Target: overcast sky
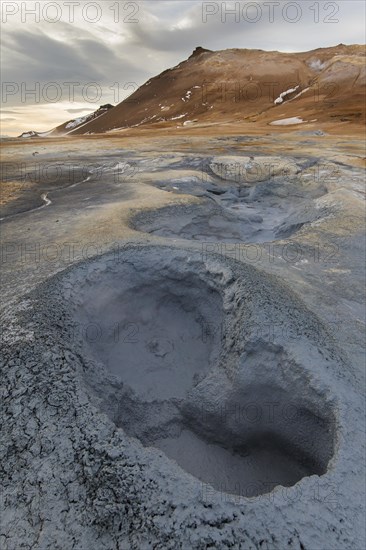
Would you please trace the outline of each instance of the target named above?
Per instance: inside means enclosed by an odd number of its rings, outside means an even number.
[[[216,50],[230,48],[252,48],[290,52],[303,51],[340,44],[363,44],[365,40],[365,4],[363,0],[324,1],[302,0],[297,2],[260,0],[254,1],[201,2],[196,0],[102,0],[95,2],[84,0],[23,2],[3,0],[1,5],[2,17],[2,113],[1,135],[17,135],[26,130],[46,131],[69,119],[85,115],[106,103],[118,103],[149,78],[187,58],[197,45]]]

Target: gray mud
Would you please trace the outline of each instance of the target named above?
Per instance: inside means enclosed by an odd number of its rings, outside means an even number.
[[[222,267],[221,281],[217,281],[217,275],[196,259],[185,263],[173,258],[166,258],[163,251],[156,266],[151,262],[148,253],[141,257],[141,253],[126,264],[106,266],[89,275],[87,283],[76,286],[73,295],[77,304],[75,317],[79,325],[89,328],[84,333],[85,348],[92,358],[103,364],[103,370],[117,378],[121,386],[114,394],[109,391],[105,396],[107,414],[129,434],[139,438],[144,444],[158,447],[187,471],[217,489],[240,493],[240,487],[252,485],[252,496],[270,491],[276,485],[291,486],[305,476],[325,473],[334,448],[332,411],[316,392],[306,386],[306,370],[301,373],[302,365],[293,364],[283,347],[251,339],[250,351],[244,351],[248,310],[242,303],[243,289],[239,282],[230,280],[229,270]],[[296,406],[296,417],[289,428],[284,418],[256,419],[255,408],[264,409],[267,402],[274,402],[281,410]],[[234,423],[230,417],[235,406],[248,413]],[[219,410],[210,410],[212,399],[221,393]],[[290,371],[300,370],[299,380],[291,382]],[[232,330],[243,333],[233,343]],[[304,341],[303,355],[307,354],[311,346]],[[287,379],[288,386],[278,379],[281,374]],[[101,393],[96,384],[94,390],[100,399]]]
[[[179,170],[199,171],[203,157],[148,155],[144,159],[116,150],[116,158],[101,154],[102,180],[95,172],[88,181],[45,182],[42,191],[51,193],[49,207],[19,215],[20,202],[6,208],[9,218],[2,225],[8,247],[3,259],[5,308],[3,314],[4,361],[1,405],[4,431],[0,446],[3,490],[1,546],[7,550],[151,550],[221,549],[244,550],[357,550],[365,547],[362,494],[364,489],[363,305],[364,268],[362,260],[361,203],[364,176],[356,169],[340,171],[342,178],[326,172],[316,179],[297,171],[298,161],[290,176],[255,182],[234,182],[230,166],[222,178],[213,173],[179,175]],[[219,252],[219,244],[203,247],[200,241],[259,242],[290,237],[294,244],[301,244],[301,255],[289,260],[281,251],[252,260],[249,255]],[[74,256],[47,254],[74,240],[78,242]],[[175,206],[160,208],[165,196],[150,185],[178,194]],[[131,224],[150,233],[149,237],[126,227],[131,213],[140,211]],[[195,195],[199,200],[189,206],[183,195]],[[142,172],[126,173],[124,166],[133,164]],[[34,185],[32,197],[39,198],[40,188]],[[113,177],[122,162],[122,177]],[[38,242],[43,254],[34,254]]]
[[[202,197],[202,205],[186,208],[168,207],[150,212],[144,212],[132,219],[132,226],[139,230],[163,237],[176,238],[209,242],[238,243],[258,243],[271,242],[288,238],[297,233],[301,228],[330,215],[330,209],[316,207],[316,201],[328,192],[323,185],[298,178],[289,181],[284,178],[272,180],[251,185],[235,185],[231,182],[206,183],[198,178],[185,178],[173,180],[157,186],[167,191]]]

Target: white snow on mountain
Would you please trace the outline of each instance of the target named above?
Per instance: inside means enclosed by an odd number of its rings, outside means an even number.
[[[87,121],[90,116],[91,115],[85,115],[87,116],[77,118],[70,122],[66,125],[66,129],[73,128],[74,128]]]
[[[306,92],[311,88],[308,87],[298,93],[295,97],[288,101],[292,101],[296,99]]]
[[[274,101],[275,104],[279,104],[283,103],[285,97],[290,94],[296,91],[299,87],[299,85],[298,85],[294,88],[290,88],[290,89],[286,91],[281,93],[279,97]]]
[[[169,120],[176,120],[184,117],[188,115],[186,114],[188,113],[184,114],[174,117],[173,117]]]
[[[300,124],[305,122],[307,121],[305,121],[299,117],[293,117],[284,119],[280,120],[277,120],[270,123],[272,125],[281,125],[283,126],[295,124]]]

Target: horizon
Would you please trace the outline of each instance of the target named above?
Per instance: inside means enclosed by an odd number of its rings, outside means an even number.
[[[318,2],[306,5],[295,2],[205,2],[157,0],[153,3],[142,0],[134,2],[77,2],[67,13],[64,2],[48,2],[42,0],[37,13],[36,2],[28,2],[24,13],[20,2],[2,2],[3,38],[2,43],[3,77],[1,112],[1,136],[15,137],[27,131],[45,132],[69,120],[89,114],[105,103],[117,105],[148,80],[185,60],[198,45],[216,52],[232,48],[297,53],[332,47],[341,43],[349,45],[364,45],[364,3],[357,0],[346,2]],[[256,5],[257,13],[247,8]]]
[[[61,550],[263,550],[366,549],[364,439],[359,435],[366,432],[363,385],[365,361],[365,167],[366,87],[365,2],[317,0],[200,1],[196,0],[44,0],[40,3],[2,0],[4,103],[1,148],[1,196],[0,205],[3,331],[3,416],[2,537],[7,549]]]

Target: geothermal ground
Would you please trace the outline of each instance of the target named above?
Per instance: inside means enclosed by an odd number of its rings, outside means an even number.
[[[1,210],[4,365],[2,378],[4,431],[1,445],[3,470],[3,547],[12,550],[167,549],[360,550],[365,547],[363,502],[364,484],[364,303],[364,155],[361,132],[336,134],[332,127],[308,125],[300,130],[260,130],[244,135],[230,126],[217,137],[213,129],[140,130],[111,135],[3,142],[4,175]]]

